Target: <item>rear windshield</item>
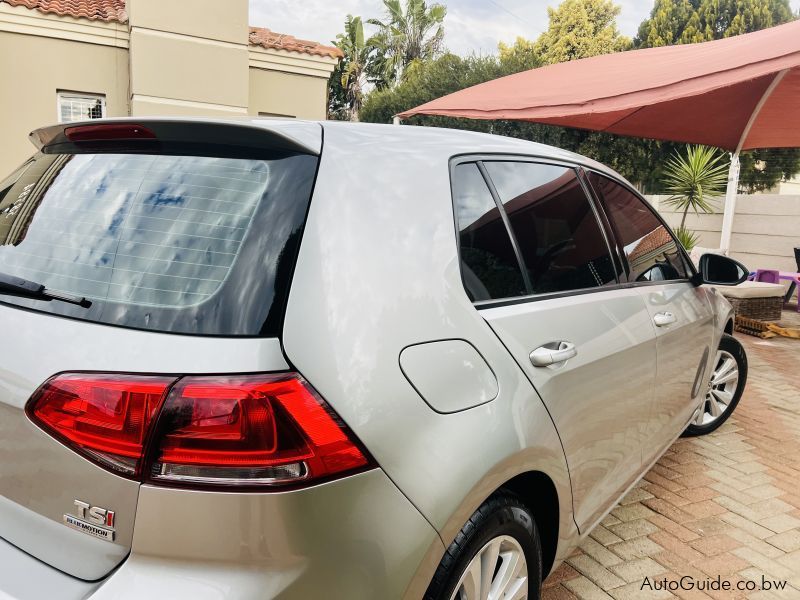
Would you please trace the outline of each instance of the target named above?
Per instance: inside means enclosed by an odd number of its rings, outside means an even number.
[[[279,336],[286,296],[312,189],[317,158],[297,153],[264,160],[194,156],[104,153],[100,154],[40,154],[0,184],[0,272],[39,282],[49,289],[87,298],[92,304],[87,308],[56,301],[31,300],[0,294],[0,302],[97,322],[165,332],[234,336]]]

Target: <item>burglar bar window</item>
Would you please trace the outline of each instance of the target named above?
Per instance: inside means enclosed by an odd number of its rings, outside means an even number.
[[[104,95],[81,94],[58,92],[58,114],[60,123],[66,123],[91,119],[98,119],[104,117],[106,112],[106,100]]]

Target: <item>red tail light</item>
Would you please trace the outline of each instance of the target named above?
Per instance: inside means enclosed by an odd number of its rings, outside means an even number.
[[[64,374],[48,380],[34,395],[29,404],[29,414],[34,422],[71,448],[107,468],[129,476],[137,476],[149,427],[166,391],[175,378],[98,374],[92,375]]]
[[[34,422],[71,448],[97,463],[120,474],[157,483],[238,486],[282,486],[317,481],[356,471],[370,465],[370,460],[354,441],[353,436],[303,379],[295,374],[173,378],[127,375],[92,375],[67,374],[54,377],[40,388],[29,403],[28,412]]]

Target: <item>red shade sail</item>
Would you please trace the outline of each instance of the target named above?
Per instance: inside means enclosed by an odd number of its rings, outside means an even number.
[[[645,49],[605,55],[552,65],[516,74],[474,86],[435,100],[397,115],[402,118],[421,114],[484,119],[501,119],[531,121],[633,136],[711,145],[735,151],[755,148],[800,146],[800,20],[752,33],[710,42]]]

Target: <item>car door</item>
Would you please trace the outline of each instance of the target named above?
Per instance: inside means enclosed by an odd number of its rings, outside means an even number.
[[[461,262],[464,285],[478,309],[538,391],[559,433],[570,471],[575,521],[581,531],[590,528],[639,475],[648,409],[651,403],[656,360],[655,335],[643,297],[635,290],[618,286],[617,266],[594,210],[573,166],[525,161],[490,159],[456,165],[452,174],[460,242]]]
[[[699,394],[705,394],[706,371],[713,334],[713,313],[703,290],[690,282],[691,270],[688,260],[674,236],[645,201],[624,185],[596,172],[588,172],[587,177],[610,222],[621,253],[625,259],[626,278],[642,296],[656,331],[658,364],[653,404],[647,430],[648,443],[644,458],[647,463],[656,458],[684,429],[698,406]]]

